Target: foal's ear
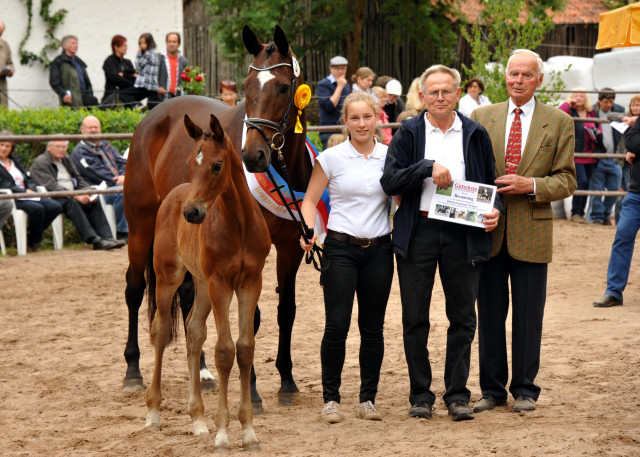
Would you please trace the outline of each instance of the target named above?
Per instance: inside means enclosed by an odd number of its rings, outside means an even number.
[[[256,57],[263,49],[263,45],[249,26],[245,25],[242,32],[243,42],[248,52]]]
[[[186,130],[189,136],[195,140],[198,140],[203,134],[203,130],[191,120],[186,113],[184,117],[184,122]]]
[[[289,55],[289,45],[285,33],[279,25],[276,25],[274,31],[274,42],[280,53],[285,57]]]
[[[222,141],[224,138],[224,132],[217,117],[215,115],[211,114],[210,125],[210,130],[212,134],[214,140],[218,141]]]

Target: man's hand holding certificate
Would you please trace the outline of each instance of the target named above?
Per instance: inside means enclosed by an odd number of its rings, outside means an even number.
[[[434,186],[429,213],[430,218],[483,228],[487,231],[493,230],[497,225],[499,213],[493,206],[497,190],[496,186],[460,180],[450,182],[448,186]]]

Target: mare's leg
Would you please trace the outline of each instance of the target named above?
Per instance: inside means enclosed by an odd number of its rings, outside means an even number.
[[[236,294],[238,301],[238,321],[239,331],[236,346],[237,359],[240,373],[241,390],[238,411],[238,418],[242,425],[242,442],[244,450],[255,450],[260,449],[256,435],[252,425],[253,413],[250,391],[251,374],[254,357],[255,345],[254,332],[252,327],[254,323],[254,314],[260,294],[262,285],[261,271],[256,275],[252,275],[240,283],[236,290]]]
[[[251,400],[253,408],[253,415],[259,415],[265,413],[262,405],[262,400],[257,390],[256,383],[256,379],[257,379],[254,367],[252,363],[251,369],[250,386]],[[259,306],[256,306],[254,317],[254,337],[258,333],[260,325],[260,310]]]
[[[187,336],[187,318],[193,305],[195,296],[194,283],[191,274],[187,273],[185,280],[179,288],[178,292],[180,299],[180,305],[183,318],[185,337]],[[217,382],[206,366],[204,351],[200,353],[199,363],[200,377],[200,387],[203,393],[209,393],[215,391],[217,388]]]
[[[215,363],[218,374],[219,384],[219,398],[215,421],[217,430],[214,447],[215,452],[230,450],[228,431],[229,420],[228,397],[228,385],[230,373],[234,363],[235,351],[230,329],[229,318],[229,308],[233,291],[222,282],[213,276],[208,280],[208,291],[214,313],[218,337],[215,347]]]
[[[279,403],[286,406],[292,405],[295,393],[299,392],[292,374],[291,343],[292,329],[296,314],[295,291],[296,275],[304,253],[299,245],[299,237],[296,231],[287,244],[276,245],[277,255],[277,273],[279,293],[278,318],[279,332],[279,344],[276,365],[281,377],[281,387],[278,393]]]
[[[123,389],[128,392],[140,391],[144,389],[143,380],[139,366],[140,352],[138,342],[138,314],[143,299],[146,286],[144,274],[150,251],[155,229],[155,212],[151,212],[151,216],[136,221],[130,225],[130,231],[128,245],[129,267],[126,274],[126,284],[125,297],[128,310],[128,336],[124,352],[124,356],[127,363],[127,368],[123,383]]]
[[[209,431],[204,420],[204,406],[201,393],[202,392],[200,372],[200,362],[202,347],[207,336],[206,320],[211,310],[211,303],[209,299],[206,282],[199,280],[196,289],[196,295],[194,304],[185,323],[185,329],[187,336],[187,347],[189,367],[189,387],[190,393],[189,406],[189,410],[192,420],[193,430],[194,436],[201,436],[208,435]]]
[[[173,298],[179,286],[182,282],[186,271],[178,261],[176,256],[171,256],[170,247],[162,248],[162,259],[154,258],[154,267],[157,277],[156,295],[157,309],[151,327],[151,337],[155,350],[155,362],[152,382],[146,393],[146,402],[148,409],[145,429],[156,431],[160,429],[160,419],[159,410],[162,398],[161,379],[163,355],[166,345],[170,342],[173,325],[171,314]],[[159,250],[155,252],[156,256]]]

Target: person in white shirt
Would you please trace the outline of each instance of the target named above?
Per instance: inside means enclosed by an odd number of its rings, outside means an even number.
[[[472,78],[463,86],[466,93],[460,100],[458,108],[459,112],[468,117],[469,117],[474,110],[479,107],[489,105],[491,104],[490,100],[483,94],[484,90],[484,85],[480,79]]]
[[[345,356],[345,346],[353,308],[354,294],[357,294],[359,308],[358,323],[361,337],[360,354],[360,375],[361,379],[359,417],[368,420],[380,420],[381,416],[374,406],[384,351],[383,325],[393,274],[393,257],[390,232],[389,201],[379,182],[386,157],[387,147],[375,139],[379,106],[369,94],[359,92],[350,94],[344,102],[342,115],[348,140],[324,151],[317,158],[301,209],[302,214],[308,226],[314,225],[317,204],[325,188],[329,188],[331,207],[324,246],[325,260],[322,275],[326,321],[321,348],[322,379],[324,404],[322,416],[327,423],[338,423],[343,418],[339,410],[341,377]],[[308,252],[317,238],[315,234],[308,244],[301,238],[301,247]]]

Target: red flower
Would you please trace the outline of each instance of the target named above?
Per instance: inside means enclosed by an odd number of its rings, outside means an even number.
[[[186,67],[185,70],[186,73],[188,73],[192,70],[188,67]]]
[[[195,81],[197,82],[201,82],[203,78],[201,77],[203,76],[200,75],[196,76]]]
[[[190,76],[187,76],[186,78],[186,82],[191,82],[192,80]]]
[[[180,78],[181,80],[185,80],[187,79],[187,75],[184,71],[183,73],[181,73]]]

